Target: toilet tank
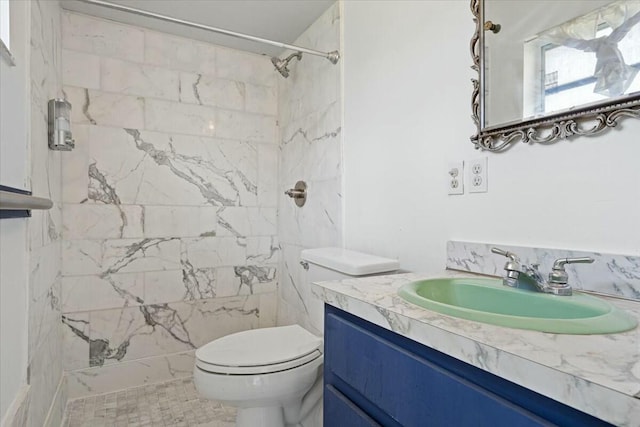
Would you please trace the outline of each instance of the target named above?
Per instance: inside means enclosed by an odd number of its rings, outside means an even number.
[[[314,282],[352,278],[394,273],[399,267],[399,261],[392,259],[384,258],[341,248],[331,247],[327,248],[307,249],[301,251],[301,259],[309,265],[306,274],[305,286],[309,289]],[[318,334],[322,334],[324,329],[324,303],[313,296],[306,309],[309,316],[310,325]]]
[[[329,247],[327,248],[306,249],[301,251],[301,259],[309,264],[307,279],[311,282],[341,279],[391,273],[399,269],[399,262],[393,259],[385,258],[367,254],[342,248]]]

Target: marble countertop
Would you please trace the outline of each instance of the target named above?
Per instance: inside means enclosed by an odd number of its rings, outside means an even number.
[[[448,271],[438,275],[422,275],[413,273],[314,283],[311,288],[314,295],[329,304],[475,366],[616,425],[625,426],[640,426],[640,327],[624,333],[604,335],[562,335],[507,328],[465,320],[437,313],[408,303],[397,295],[397,290],[404,284],[412,281],[437,277],[479,277],[472,274]],[[626,300],[606,298],[610,302],[640,319],[640,303]]]

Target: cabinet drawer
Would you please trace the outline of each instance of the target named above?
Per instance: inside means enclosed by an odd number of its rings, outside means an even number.
[[[325,364],[329,371],[402,426],[477,426],[481,425],[502,426],[535,426],[552,425],[541,418],[484,389],[409,352],[370,332],[334,315],[327,316]]]
[[[326,385],[324,393],[324,425],[328,427],[338,426],[361,427],[380,427],[382,426],[372,419],[356,405],[331,385]]]
[[[407,427],[418,426],[520,426],[610,426],[610,424],[574,409],[482,370],[330,306],[326,306],[325,319],[325,384],[333,386],[352,402],[381,424]]]

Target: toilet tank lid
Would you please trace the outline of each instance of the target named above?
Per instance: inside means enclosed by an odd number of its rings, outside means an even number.
[[[393,259],[385,258],[337,247],[329,247],[325,248],[306,249],[301,251],[301,256],[302,260],[349,275],[356,276],[360,276],[394,271],[399,269],[399,262]]]

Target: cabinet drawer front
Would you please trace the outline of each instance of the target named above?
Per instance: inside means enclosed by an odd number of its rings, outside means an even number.
[[[372,419],[356,405],[332,386],[325,386],[324,401],[324,426],[329,427],[345,426],[354,427],[382,427]]]
[[[526,427],[552,425],[534,414],[468,381],[420,356],[406,350],[379,336],[332,313],[327,313],[325,331],[325,366],[327,383],[335,382],[337,388],[352,400],[359,401],[362,397],[404,427],[444,426],[510,426]],[[361,395],[349,396],[354,393]]]

